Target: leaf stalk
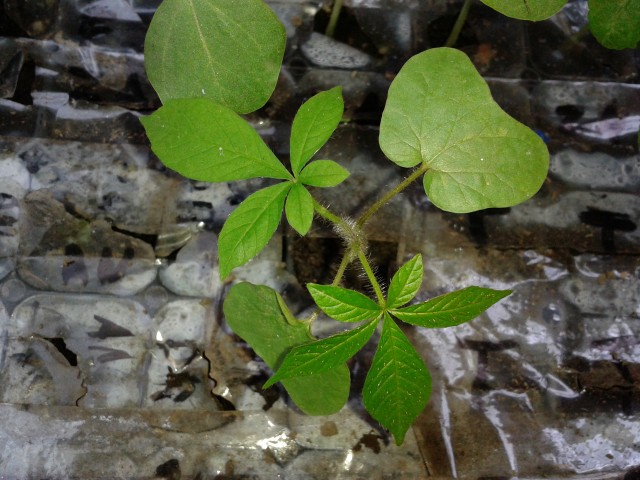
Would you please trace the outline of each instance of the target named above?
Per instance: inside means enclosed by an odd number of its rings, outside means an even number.
[[[385,205],[395,196],[400,193],[429,169],[429,167],[425,164],[423,164],[410,175],[394,188],[388,192],[366,210],[356,222],[356,226],[361,228],[379,209]]]
[[[343,0],[335,0],[333,5],[331,14],[330,19],[325,31],[325,35],[329,37],[333,37],[335,32],[336,27],[342,8],[343,4]]]
[[[379,283],[367,258],[365,253],[362,251],[358,251],[358,258],[375,292],[379,304],[382,309],[384,309],[386,304],[385,298]]]
[[[313,198],[314,210],[322,217],[334,224],[340,235],[347,244],[347,248],[332,282],[332,286],[339,285],[349,264],[357,257],[361,264],[376,294],[378,301],[383,309],[385,305],[385,297],[366,256],[366,237],[362,231],[363,226],[376,212],[426,172],[430,168],[424,163],[396,186],[385,194],[365,211],[356,222],[339,217]],[[304,322],[312,323],[318,315],[314,314]]]
[[[331,285],[335,287],[339,285],[349,264],[357,257],[360,262],[375,293],[380,306],[384,309],[386,304],[383,292],[366,255],[367,249],[366,236],[362,230],[367,221],[392,199],[424,174],[429,168],[425,163],[417,168],[405,179],[385,194],[372,205],[354,222],[336,215],[314,198],[313,206],[317,214],[334,224],[339,234],[348,245]],[[312,323],[317,318],[317,313],[313,313],[304,323]]]
[[[332,282],[331,286],[339,286],[339,285],[348,265],[350,264],[354,257],[353,251],[350,247],[349,250],[344,254],[340,264]]]
[[[466,0],[462,7],[459,13],[455,23],[445,43],[444,47],[453,47],[456,43],[458,39],[463,26],[466,21],[471,6],[472,0]]]
[[[313,197],[313,203],[315,211],[321,216],[330,222],[336,225],[341,225],[347,222],[338,216],[334,214],[320,203]]]

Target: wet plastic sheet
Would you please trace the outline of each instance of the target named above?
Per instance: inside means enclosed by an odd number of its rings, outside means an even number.
[[[572,38],[586,22],[584,2],[575,0],[553,20],[531,24],[509,21],[477,3],[458,45],[486,76],[496,99],[512,116],[537,129],[552,153],[550,175],[539,195],[522,206],[461,216],[442,213],[431,206],[418,184],[388,205],[369,224],[372,258],[383,275],[419,251],[426,258],[422,299],[470,284],[515,290],[513,294],[473,323],[445,330],[405,329],[434,374],[434,396],[401,448],[361,410],[359,392],[373,345],[352,361],[353,392],[349,404],[337,416],[314,418],[298,414],[281,389],[261,390],[269,370],[227,328],[220,307],[227,287],[220,283],[215,248],[220,227],[234,207],[263,181],[213,185],[187,181],[162,167],[148,149],[138,118],[159,104],[143,74],[142,39],[157,1],[105,2],[6,0],[0,18],[0,311],[0,477],[4,478],[456,478],[636,478],[640,473],[640,331],[640,218],[637,131],[640,112],[637,51],[612,52],[599,48],[590,37]],[[382,156],[377,145],[377,124],[390,79],[409,54],[440,44],[461,2],[348,1],[336,39],[323,38],[324,2],[270,1],[287,28],[288,45],[283,72],[272,102],[250,120],[277,154],[287,156],[290,117],[302,100],[319,90],[342,83],[349,123],[340,127],[321,155],[339,161],[352,172],[351,183],[331,191],[323,200],[351,217],[403,174]],[[308,297],[300,294],[306,281],[330,281],[340,242],[320,224],[306,243],[284,228],[256,260],[237,271],[234,279],[269,285],[281,291],[294,312],[310,308]],[[321,321],[317,333],[330,334],[339,324]],[[359,286],[357,271],[348,280]]]
[[[313,421],[289,411],[271,412],[219,412],[104,409],[96,410],[56,407],[0,405],[3,428],[0,434],[6,454],[2,454],[3,478],[69,478],[70,472],[81,472],[82,478],[196,478],[248,478],[342,478],[395,478],[400,473],[422,479],[425,475],[403,448],[388,452],[384,465],[377,464],[378,456],[361,451],[382,448],[375,438],[356,445],[354,450],[345,450],[339,446],[353,440],[353,433],[340,427],[345,423],[351,423],[350,414],[339,414],[330,419],[317,419]],[[408,447],[415,453],[415,441],[410,441]]]

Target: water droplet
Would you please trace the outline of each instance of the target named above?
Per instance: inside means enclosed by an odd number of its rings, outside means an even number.
[[[201,92],[204,96],[206,94],[205,90],[206,89],[202,88]]]
[[[555,304],[552,303],[542,309],[542,317],[545,321],[550,322],[560,322],[562,319],[562,315],[559,307]]]
[[[223,147],[219,147],[218,152],[219,150],[219,156],[223,156],[224,155],[224,151]]]

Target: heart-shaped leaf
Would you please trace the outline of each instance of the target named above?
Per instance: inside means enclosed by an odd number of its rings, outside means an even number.
[[[543,141],[531,130],[506,114],[492,99],[488,86],[465,54],[458,50],[446,48],[435,48],[414,56],[403,67],[391,85],[380,128],[380,145],[385,154],[393,161],[402,167],[422,166],[428,169],[424,179],[425,190],[432,202],[443,210],[459,213],[464,213],[486,208],[512,206],[529,198],[537,192],[546,177],[549,161],[548,151]]]
[[[612,49],[636,48],[640,40],[640,0],[589,0],[588,4],[589,10],[589,27],[592,33],[603,46]]]
[[[372,336],[378,322],[370,321],[360,327],[319,340],[295,347],[288,353],[277,372],[264,386],[265,389],[283,379],[300,376],[305,376],[324,372],[345,364],[345,362],[355,355],[368,341]]]
[[[259,190],[248,197],[235,209],[224,224],[219,237],[218,248],[220,272],[221,278],[226,278],[233,268],[244,264],[260,252],[272,237],[280,221],[286,196],[292,185],[290,182],[284,182]]]
[[[256,110],[265,104],[274,90],[284,54],[286,35],[284,27],[263,0],[164,0],[158,8],[151,22],[145,41],[145,64],[149,80],[164,103],[170,99],[206,97],[226,106],[238,113],[248,113]]]
[[[385,315],[380,341],[363,389],[363,402],[368,412],[383,426],[393,433],[397,446],[402,443],[406,433],[416,417],[424,408],[430,397],[432,385],[431,377],[422,360],[401,330],[389,316]]]
[[[230,109],[206,99],[182,99],[170,101],[151,115],[140,119],[151,142],[153,151],[166,166],[191,179],[212,182],[222,182],[260,177],[287,179],[291,178],[289,172],[275,156],[252,127],[243,119]]]
[[[266,286],[258,286],[247,283],[238,283],[231,288],[224,302],[223,309],[227,323],[236,334],[248,343],[273,371],[280,366],[286,354],[294,347],[307,343],[314,338],[310,334],[309,325],[295,320],[278,293]],[[344,363],[335,368],[321,373],[282,380],[284,386],[292,399],[303,412],[312,415],[329,415],[340,410],[348,398],[350,386],[350,375],[347,367]]]
[[[506,16],[522,20],[537,21],[544,20],[552,16],[562,9],[568,0],[480,0],[485,4],[502,14]]]

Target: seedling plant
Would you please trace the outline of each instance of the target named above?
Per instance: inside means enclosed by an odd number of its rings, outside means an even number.
[[[342,409],[349,395],[350,373],[346,363],[380,331],[379,342],[361,394],[365,408],[401,445],[410,426],[427,404],[431,390],[431,377],[423,361],[401,329],[401,323],[424,328],[448,328],[473,319],[511,292],[474,286],[450,292],[423,302],[414,302],[423,282],[423,258],[417,253],[396,271],[385,290],[370,261],[366,227],[371,217],[415,181],[421,181],[429,201],[445,211],[463,213],[494,207],[509,207],[526,200],[537,192],[546,177],[549,159],[545,144],[534,132],[504,113],[492,98],[488,86],[464,53],[450,48],[435,48],[411,57],[392,82],[380,125],[379,144],[388,159],[408,171],[405,179],[385,193],[354,220],[339,215],[316,199],[316,189],[334,187],[349,179],[349,171],[333,160],[314,157],[340,124],[344,108],[340,86],[311,96],[299,109],[292,123],[288,167],[279,160],[241,115],[262,108],[274,90],[283,57],[286,36],[284,28],[263,0],[164,0],[153,18],[144,47],[147,73],[164,106],[142,120],[154,152],[165,165],[190,179],[212,182],[227,182],[261,178],[273,179],[272,184],[249,195],[228,217],[219,235],[218,252],[220,277],[233,280],[233,270],[251,260],[268,244],[283,217],[300,236],[308,234],[314,221],[330,223],[343,241],[345,250],[332,283],[327,285],[311,283],[306,286],[318,309],[308,317],[297,319],[276,290],[245,282],[233,284],[224,302],[224,315],[231,329],[252,347],[275,373],[263,387],[267,388],[280,381],[298,407],[307,414],[326,415]],[[311,328],[321,312],[346,326],[343,332],[321,339],[314,338]],[[360,268],[369,282],[373,296],[340,286],[347,267]]]

